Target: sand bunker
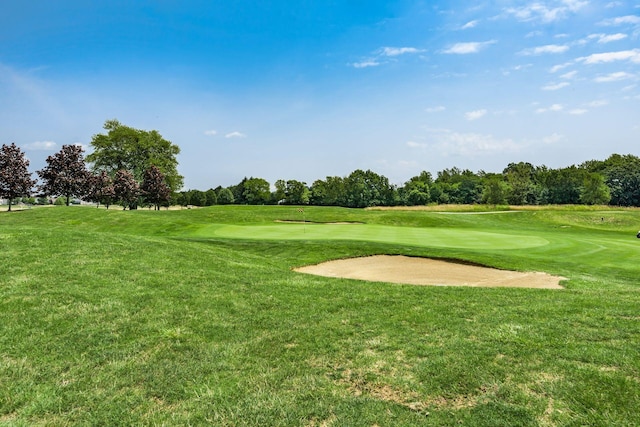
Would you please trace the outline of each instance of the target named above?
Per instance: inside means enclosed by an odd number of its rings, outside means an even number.
[[[419,285],[450,286],[495,287],[545,288],[550,289],[564,289],[558,283],[566,278],[538,272],[517,272],[424,258],[397,256],[378,255],[367,257],[338,260],[294,269],[298,272],[329,277],[336,277],[372,281]]]

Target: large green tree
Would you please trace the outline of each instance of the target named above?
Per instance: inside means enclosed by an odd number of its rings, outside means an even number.
[[[531,163],[525,162],[509,163],[507,167],[502,171],[509,185],[506,197],[508,202],[513,205],[522,205],[535,203],[535,186],[534,184],[535,168]]]
[[[176,145],[165,139],[156,130],[148,131],[136,129],[122,124],[116,119],[105,121],[104,128],[108,133],[94,135],[90,144],[93,151],[85,159],[92,164],[93,170],[97,172],[106,171],[110,176],[115,177],[116,172],[122,170],[129,171],[138,184],[143,182],[145,172],[154,166],[163,174],[167,186],[174,192],[178,191],[183,185],[183,178],[177,171],[178,162],[177,157],[181,149]]]
[[[358,208],[374,206],[387,206],[395,204],[396,189],[390,185],[387,178],[370,170],[364,171],[359,169],[352,172],[344,181],[344,188],[347,207],[351,207]]]
[[[251,177],[251,178],[244,180],[243,193],[242,193],[245,203],[255,205],[268,203],[271,195],[270,190],[270,184],[264,179]]]
[[[640,206],[640,158],[634,155],[622,155],[614,154],[602,163],[603,169],[601,173],[605,177],[607,186],[610,188],[611,199],[609,204],[623,206]]]
[[[607,204],[611,199],[610,189],[606,185],[604,177],[598,173],[588,173],[584,176],[583,185],[580,189],[580,201],[585,204],[590,205],[603,204]]]
[[[309,204],[310,198],[310,191],[306,184],[306,183],[295,180],[277,180],[275,184],[276,190],[272,196],[273,201],[276,203],[280,203],[290,205],[302,205]]]
[[[343,205],[345,198],[345,191],[344,180],[342,177],[332,176],[327,176],[325,180],[316,180],[311,187],[311,194],[310,199],[312,205],[333,206]]]
[[[408,181],[398,190],[401,202],[406,205],[410,206],[421,205],[426,205],[430,200],[430,186],[434,183],[430,172],[424,171],[419,175],[413,177]]]

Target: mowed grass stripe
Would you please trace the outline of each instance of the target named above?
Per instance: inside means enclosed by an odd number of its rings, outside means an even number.
[[[367,224],[283,224],[255,225],[247,226],[214,224],[200,229],[194,234],[198,237],[218,237],[234,239],[293,240],[339,240],[381,242],[395,244],[429,247],[479,249],[517,249],[537,247],[547,245],[548,241],[542,237],[529,235],[515,235],[455,228],[434,228],[402,227]]]

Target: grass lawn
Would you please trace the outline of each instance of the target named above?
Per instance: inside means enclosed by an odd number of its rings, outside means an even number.
[[[123,211],[61,206],[0,214],[0,425],[189,425],[254,426],[544,426],[565,425],[636,426],[640,405],[640,242],[635,236],[640,227],[640,210],[553,208],[508,213],[362,210],[305,207],[304,219],[313,223],[275,222],[303,220],[298,208],[226,206],[178,211]],[[460,259],[506,269],[547,272],[569,278],[563,290],[424,287],[311,276],[293,272],[290,268],[333,259],[374,254],[398,254]]]

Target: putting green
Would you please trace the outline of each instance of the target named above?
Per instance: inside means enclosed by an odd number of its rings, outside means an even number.
[[[212,237],[236,239],[289,240],[351,240],[390,243],[416,246],[437,247],[449,247],[473,249],[516,249],[536,247],[549,244],[547,240],[538,236],[505,234],[452,228],[426,228],[387,226],[363,224],[286,224],[253,225],[242,226],[234,225],[212,224],[197,231],[195,235],[199,237]]]

